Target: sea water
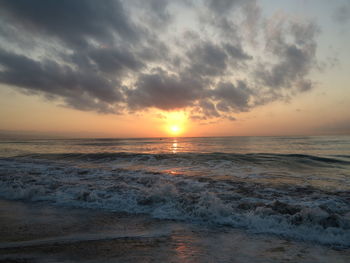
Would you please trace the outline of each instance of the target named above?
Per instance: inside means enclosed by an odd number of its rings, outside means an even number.
[[[169,219],[199,227],[222,226],[241,230],[253,235],[271,236],[341,248],[350,248],[350,136],[316,136],[314,137],[244,137],[113,139],[83,139],[31,140],[9,139],[0,141],[0,197],[5,199],[47,203],[64,207],[77,207],[145,215],[158,219]]]

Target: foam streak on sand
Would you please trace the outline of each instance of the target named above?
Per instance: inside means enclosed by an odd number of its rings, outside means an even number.
[[[32,201],[45,201],[61,206],[89,208],[149,215],[155,218],[180,220],[197,224],[216,225],[223,225],[246,229],[254,233],[273,234],[294,239],[341,247],[350,247],[350,200],[346,182],[349,163],[345,158],[324,158],[307,155],[223,154],[180,154],[176,155],[162,154],[105,154],[58,154],[32,155],[24,157],[2,158],[0,162],[0,194],[2,198]],[[325,178],[327,172],[336,172],[336,176]],[[305,183],[305,175],[312,183]],[[326,181],[328,187],[323,187]]]

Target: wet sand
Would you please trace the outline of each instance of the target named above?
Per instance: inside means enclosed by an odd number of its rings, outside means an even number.
[[[43,203],[28,203],[0,200],[0,262],[345,262],[350,262],[350,249],[339,249],[308,243],[287,240],[271,236],[250,234],[245,231],[233,229],[229,227],[211,227],[167,220],[156,220],[145,216],[114,213],[85,209],[70,209],[58,207]]]

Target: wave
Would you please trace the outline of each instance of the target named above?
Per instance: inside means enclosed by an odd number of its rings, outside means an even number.
[[[95,161],[115,161],[119,160],[140,161],[165,161],[167,160],[172,161],[185,162],[206,163],[210,161],[216,162],[221,161],[225,162],[230,161],[234,163],[259,164],[264,164],[274,166],[290,166],[299,165],[319,167],[320,166],[329,166],[333,167],[335,165],[346,166],[350,166],[350,161],[344,156],[337,155],[324,157],[312,155],[298,154],[282,154],[260,153],[249,153],[245,154],[229,153],[222,153],[218,152],[212,153],[172,153],[156,154],[140,153],[118,152],[102,152],[98,153],[70,153],[30,154],[18,156],[16,157],[25,158],[59,160],[77,160],[94,162]]]
[[[295,239],[315,242],[331,246],[350,247],[350,191],[327,191],[308,186],[290,185],[274,185],[242,180],[221,179],[202,176],[190,177],[183,174],[175,174],[163,172],[151,172],[142,168],[133,170],[121,168],[108,169],[104,166],[88,167],[80,167],[67,162],[63,163],[56,160],[69,159],[98,160],[128,158],[156,158],[160,159],[175,158],[176,155],[154,155],[119,153],[105,153],[101,154],[81,154],[35,155],[46,160],[33,159],[33,154],[29,157],[0,159],[0,197],[30,201],[45,201],[64,206],[89,208],[150,215],[155,218],[181,220],[202,224],[224,225],[246,229],[251,232],[273,234]],[[209,159],[219,155],[221,160],[225,158],[247,161],[277,157],[274,155],[258,154],[236,155],[215,153],[206,155],[197,155]],[[324,160],[302,155],[284,155],[280,158],[307,159],[312,161],[329,163],[328,159]],[[185,154],[181,158],[190,156]]]

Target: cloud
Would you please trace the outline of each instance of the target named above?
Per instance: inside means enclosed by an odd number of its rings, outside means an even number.
[[[173,17],[169,11],[170,0],[150,0],[146,1],[140,0],[136,0],[138,1],[131,2],[131,4],[136,4],[136,6],[143,14],[141,19],[148,22],[152,27],[162,28],[168,25],[171,21]]]
[[[225,50],[233,59],[242,60],[252,59],[252,56],[249,55],[243,51],[241,46],[235,46],[231,44],[228,43],[224,45],[224,48]]]
[[[345,1],[342,5],[337,8],[336,9],[333,14],[333,19],[337,22],[341,24],[342,24],[346,23],[350,21],[350,3],[349,1]]]
[[[121,37],[131,40],[138,40],[139,35],[136,28],[128,18],[128,15],[122,4],[118,1],[109,0],[103,1],[103,4],[93,0],[77,0],[73,1],[67,0],[58,1],[52,0],[40,0],[32,1],[20,0],[16,1],[6,0],[1,0],[2,14],[11,18],[24,28],[32,31],[36,31],[40,34],[55,37],[67,44],[79,47],[84,47],[88,45],[88,39],[93,38],[103,42],[109,43],[113,42],[113,33],[117,33]]]
[[[217,107],[220,111],[225,112],[232,112],[247,111],[249,108],[249,103],[250,97],[254,95],[254,93],[243,81],[239,81],[236,86],[231,83],[227,83],[221,82],[218,84],[218,88],[212,91],[212,95],[214,100],[218,101]]]
[[[175,110],[192,106],[195,101],[200,99],[202,92],[204,92],[202,83],[193,78],[185,76],[174,75],[159,69],[156,69],[154,73],[140,75],[136,84],[136,89],[128,90],[127,93],[128,100],[127,101],[128,105],[133,109],[141,109],[153,107],[165,110]]]
[[[128,50],[123,50],[123,48],[94,48],[83,52],[77,53],[75,58],[73,55],[72,59],[80,59],[78,57],[79,55],[81,59],[85,59],[81,65],[81,66],[85,66],[91,63],[94,67],[101,72],[108,73],[113,73],[113,74],[122,72],[124,70],[129,70],[136,71],[140,70],[144,66],[143,62],[137,59],[133,53]],[[74,61],[78,64],[80,62]]]
[[[39,61],[34,60],[25,56],[0,50],[0,61],[3,68],[0,72],[0,82],[10,85],[20,87],[33,92],[42,92],[47,95],[59,96],[63,98],[68,102],[67,104],[73,106],[78,109],[95,109],[101,112],[112,112],[112,110],[107,110],[108,107],[97,106],[100,102],[104,104],[120,101],[121,95],[119,91],[114,88],[117,83],[96,74],[91,74],[86,70],[83,71],[75,70],[68,66],[61,65],[56,62],[51,60]],[[82,99],[86,103],[86,107],[82,105]],[[74,106],[76,101],[79,106]],[[91,107],[94,105],[97,107]]]
[[[314,86],[312,81],[307,77],[311,70],[317,67],[316,54],[317,44],[315,38],[319,30],[313,23],[304,23],[279,21],[277,18],[267,22],[265,29],[266,45],[265,51],[269,54],[275,57],[276,63],[271,63],[259,64],[254,74],[254,76],[259,84],[268,88],[268,92],[267,96],[271,98],[277,98],[284,94],[292,95],[293,93],[309,91]],[[261,97],[263,102],[267,99],[260,95],[260,99],[257,100],[257,104],[261,103]]]
[[[64,106],[86,111],[96,111],[102,113],[117,113],[142,111],[155,108],[167,111],[185,109],[192,114],[193,119],[208,119],[225,118],[233,120],[237,112],[248,111],[275,100],[282,100],[307,91],[316,86],[309,75],[316,68],[317,26],[308,21],[296,22],[286,16],[268,18],[262,16],[261,7],[257,1],[229,0],[204,0],[193,2],[183,0],[169,1],[153,0],[149,1],[89,0],[38,0],[34,1],[18,0],[0,0],[0,82],[32,95],[41,95]]]
[[[223,49],[217,45],[207,42],[206,43],[202,43],[198,45],[194,46],[195,47],[186,54],[191,62],[189,70],[192,74],[205,76],[209,76],[220,75],[226,70],[227,66],[227,62],[228,56],[224,49]]]
[[[209,9],[215,13],[221,15],[231,11],[231,10],[234,6],[239,4],[243,2],[243,0],[207,0],[206,2],[208,6]],[[247,0],[249,1],[251,0]]]

